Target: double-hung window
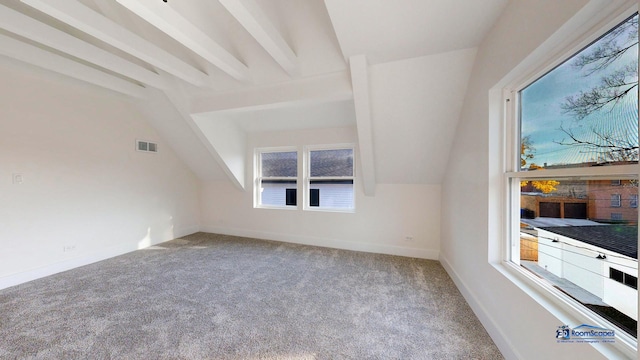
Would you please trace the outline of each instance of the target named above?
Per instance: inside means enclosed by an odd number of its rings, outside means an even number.
[[[566,57],[550,71],[506,90],[507,118],[507,158],[505,178],[509,212],[506,261],[555,299],[560,299],[564,307],[592,325],[616,330],[616,340],[636,348],[638,309],[637,277],[638,273],[638,157],[638,15],[634,14],[614,27],[602,32],[592,43],[571,56]]]
[[[306,157],[306,177],[305,186],[308,192],[307,201],[304,208],[310,210],[315,209],[341,211],[352,211],[354,208],[354,150],[352,146],[340,147],[330,147],[332,148],[307,147],[305,151]]]
[[[256,152],[256,206],[261,207],[297,208],[297,188],[298,166],[298,154],[296,148],[280,148],[278,149],[258,149]]]
[[[355,208],[355,180],[354,149],[353,145],[328,145],[326,146],[308,146],[303,148],[301,162],[298,158],[299,150],[295,147],[273,148],[261,148],[255,150],[255,188],[254,207],[263,208],[298,209],[298,204],[304,204],[302,210],[313,210],[347,212],[353,212]],[[305,170],[298,172],[299,164]],[[300,181],[299,175],[305,180]]]

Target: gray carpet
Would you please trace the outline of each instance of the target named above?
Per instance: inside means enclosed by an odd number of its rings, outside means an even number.
[[[201,233],[0,291],[0,359],[394,359],[502,359],[501,355],[440,264],[433,261],[346,251]]]

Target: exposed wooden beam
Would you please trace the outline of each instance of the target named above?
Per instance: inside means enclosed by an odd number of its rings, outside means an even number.
[[[354,103],[355,107],[358,142],[362,172],[363,186],[365,195],[372,196],[375,194],[375,188],[376,184],[375,175],[375,164],[373,140],[373,133],[368,67],[368,62],[365,55],[358,55],[356,56],[351,56],[349,60],[350,64]]]
[[[209,86],[209,76],[171,54],[121,26],[77,1],[71,0],[20,0],[23,2],[51,16],[93,36],[152,65],[192,84],[199,86]]]
[[[4,35],[0,35],[0,54],[52,71],[62,74],[118,92],[123,94],[141,98],[145,97],[145,89],[142,87],[77,62],[66,58]]]
[[[290,76],[296,76],[299,72],[296,55],[276,28],[267,17],[254,0],[218,0],[277,62]]]
[[[149,86],[159,88],[166,88],[166,84],[160,76],[138,65],[134,64],[115,55],[70,35],[33,19],[10,8],[0,5],[0,27],[8,31],[86,61],[127,77]]]
[[[191,22],[178,13],[167,3],[160,1],[138,0],[115,0],[119,3],[140,17],[156,27],[211,63],[237,80],[245,82],[249,80],[249,71],[246,65],[241,62]]]

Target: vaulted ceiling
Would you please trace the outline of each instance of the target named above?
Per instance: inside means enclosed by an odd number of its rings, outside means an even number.
[[[372,194],[376,183],[439,183],[446,165],[440,156],[431,155],[450,145],[477,47],[506,5],[507,0],[99,0],[0,0],[0,55],[76,79],[120,94],[138,103],[142,112],[198,176],[205,180],[230,180],[240,188],[245,188],[244,163],[237,161],[237,154],[245,151],[247,133],[333,127],[356,127],[365,191]]]

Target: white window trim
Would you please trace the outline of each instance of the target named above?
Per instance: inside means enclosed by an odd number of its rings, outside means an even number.
[[[489,189],[490,199],[489,210],[501,214],[489,222],[489,263],[508,279],[553,315],[559,319],[559,325],[565,324],[574,325],[585,323],[607,327],[615,327],[610,322],[593,313],[581,304],[525,270],[511,261],[511,240],[515,231],[512,220],[519,217],[519,209],[512,207],[511,200],[520,198],[516,186],[509,186],[509,181],[519,181],[517,170],[519,166],[516,143],[519,135],[518,124],[514,121],[517,107],[517,97],[512,95],[525,84],[529,84],[546,73],[597,38],[596,33],[612,28],[638,10],[638,2],[629,0],[617,3],[592,1],[573,19],[562,28],[553,38],[543,44],[502,80],[490,91],[489,98],[490,133],[489,144],[490,160],[489,166],[491,179]],[[635,174],[631,178],[640,176],[640,165],[627,165],[623,170],[617,167],[558,169],[548,169],[543,172],[526,173],[527,178],[546,178],[592,176],[626,178],[629,173]],[[589,344],[608,358],[624,357],[637,358],[637,339],[619,330],[614,344]],[[538,70],[532,73],[527,70],[533,68]],[[535,64],[544,65],[537,68]]]
[[[287,210],[291,211],[300,209],[311,212],[348,213],[355,213],[356,209],[356,148],[354,143],[342,143],[338,144],[314,145],[309,145],[302,147],[302,152],[298,146],[268,147],[254,148],[253,164],[254,166],[253,175],[254,173],[253,190],[254,194],[253,199],[253,207],[257,209]],[[278,206],[261,204],[261,197],[260,186],[263,179],[261,168],[261,153],[272,153],[273,152],[297,152],[298,161],[297,174],[296,178],[288,177],[272,177],[268,179],[295,179],[297,192],[297,206],[288,205]],[[310,180],[329,179],[353,180],[353,207],[348,209],[332,208],[312,207],[308,205],[309,199]],[[353,168],[353,176],[347,177],[318,177],[310,178],[309,174],[310,152],[317,150],[339,150],[342,149],[349,149],[353,150],[354,157]]]
[[[253,184],[254,198],[254,208],[261,209],[295,210],[299,210],[300,203],[299,198],[295,206],[291,205],[278,206],[272,205],[265,205],[261,204],[261,181],[263,180],[261,168],[261,154],[265,153],[282,152],[297,152],[297,175],[295,178],[289,177],[269,177],[269,179],[276,180],[280,179],[285,180],[289,179],[296,180],[296,184],[297,194],[300,194],[300,153],[297,147],[287,146],[289,147],[274,147],[256,148],[254,151],[254,180]]]
[[[354,213],[356,208],[356,153],[355,144],[351,143],[346,143],[344,144],[309,145],[305,146],[303,152],[305,158],[303,164],[303,194],[302,198],[304,202],[303,205],[303,210],[314,212]],[[326,179],[333,180],[337,179],[346,180],[353,180],[353,207],[348,209],[313,207],[309,206],[309,200],[310,181]],[[341,150],[344,149],[352,149],[354,157],[353,162],[353,176],[345,177],[317,177],[311,178],[310,173],[310,155],[311,151],[324,150]]]

